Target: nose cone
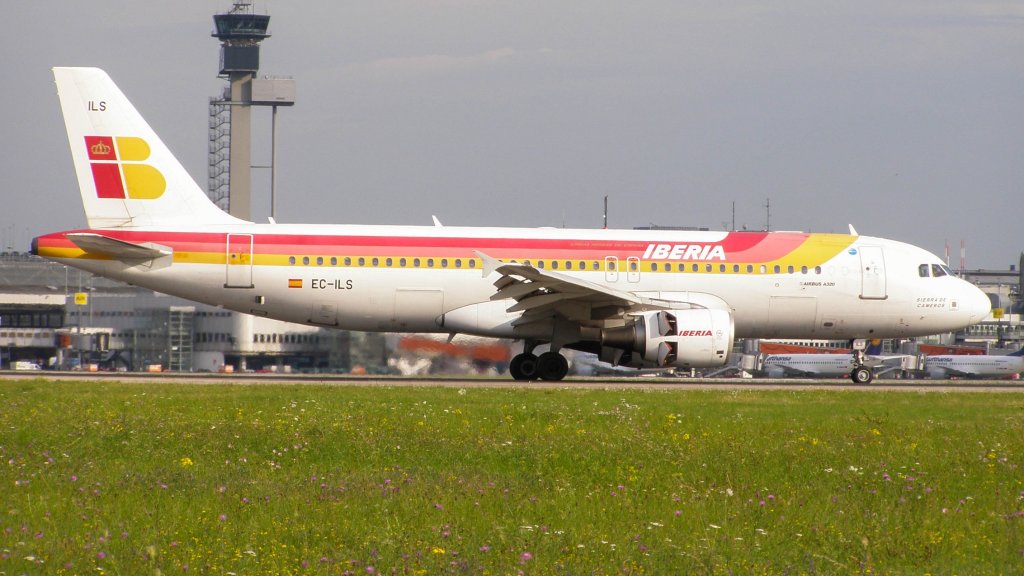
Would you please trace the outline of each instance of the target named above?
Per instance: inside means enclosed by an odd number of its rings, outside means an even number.
[[[968,316],[969,325],[972,325],[982,321],[991,314],[992,305],[989,296],[972,284],[966,282],[965,293],[961,299],[961,311]]]

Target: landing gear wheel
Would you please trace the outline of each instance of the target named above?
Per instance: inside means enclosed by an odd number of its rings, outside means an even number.
[[[871,369],[862,365],[857,365],[851,373],[851,380],[856,384],[869,384],[873,378],[873,373]]]
[[[522,353],[513,357],[509,366],[509,372],[515,380],[532,380],[537,378],[538,366],[538,357],[532,354]]]
[[[538,359],[538,364],[536,372],[536,376],[547,381],[558,381],[563,379],[568,373],[568,363],[565,357],[556,352],[544,352]]]

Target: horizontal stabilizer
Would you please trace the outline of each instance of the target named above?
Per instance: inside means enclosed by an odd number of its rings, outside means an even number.
[[[136,244],[93,233],[70,233],[65,236],[73,243],[87,253],[105,257],[134,265],[151,260],[155,261],[164,258],[170,259],[174,251],[169,247],[151,243]]]

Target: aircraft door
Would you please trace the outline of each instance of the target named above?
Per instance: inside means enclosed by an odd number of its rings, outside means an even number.
[[[604,258],[605,276],[606,282],[613,283],[618,282],[618,258],[614,256],[608,256]]]
[[[640,282],[640,259],[637,257],[629,257],[627,260],[627,280],[632,283]]]
[[[861,246],[860,251],[862,282],[862,288],[860,296],[863,299],[887,299],[886,275],[883,248],[879,246]]]
[[[252,276],[253,260],[253,234],[228,234],[226,244],[226,288],[253,288]]]

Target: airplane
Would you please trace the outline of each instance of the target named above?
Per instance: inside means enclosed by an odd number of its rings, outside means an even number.
[[[770,354],[764,356],[760,371],[770,378],[797,377],[804,377],[811,378],[849,376],[856,367],[854,359],[851,355],[843,354],[819,353],[807,354]],[[871,369],[888,368],[898,368],[906,356],[899,355],[876,356],[868,354],[864,360],[864,365]]]
[[[957,377],[968,378],[1013,378],[1024,372],[1024,348],[1016,352],[1006,355],[939,355],[929,356],[925,359],[924,370],[928,377],[936,379]]]
[[[952,331],[977,323],[990,313],[990,299],[973,285],[954,276],[938,257],[918,247],[892,240],[851,234],[423,226],[319,225],[248,222],[229,215],[214,205],[110,78],[101,69],[57,67],[54,74],[88,227],[43,235],[32,240],[34,254],[105,277],[241,312],[299,323],[350,330],[462,334],[523,340],[525,350],[510,360],[509,372],[516,380],[562,380],[569,371],[563,348],[591,352],[613,365],[662,368],[714,367],[726,364],[736,338],[864,339],[919,336]],[[872,380],[861,349],[853,352],[852,380],[863,383]],[[538,356],[533,350],[542,344],[549,349]]]

